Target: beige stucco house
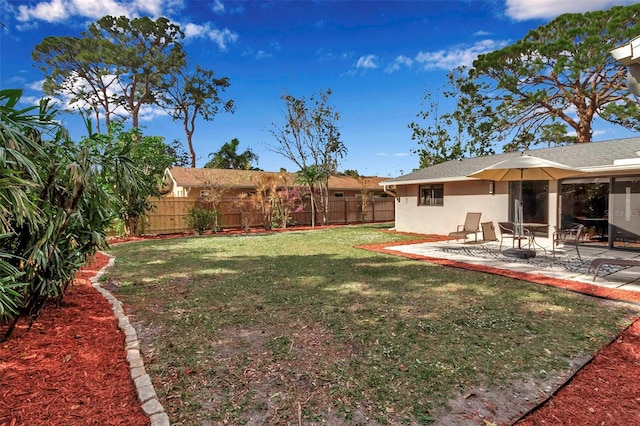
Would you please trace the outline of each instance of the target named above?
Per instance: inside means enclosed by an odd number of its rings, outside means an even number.
[[[573,177],[560,180],[523,181],[523,221],[548,224],[546,232],[549,236],[556,227],[564,227],[571,223],[582,223],[589,228],[589,238],[614,247],[627,247],[630,241],[640,242],[640,137],[589,143],[526,151],[525,154],[562,164],[580,171]],[[522,153],[515,152],[490,156],[450,161],[380,182],[385,191],[396,198],[395,228],[399,231],[432,234],[447,234],[463,224],[467,212],[482,212],[481,222],[513,221],[515,212],[514,201],[519,189],[519,182],[490,181],[471,178],[468,175]]]

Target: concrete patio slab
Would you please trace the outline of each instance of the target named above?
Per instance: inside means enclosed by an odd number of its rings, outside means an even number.
[[[387,250],[428,258],[444,259],[521,273],[542,275],[551,278],[569,280],[596,286],[634,291],[640,291],[640,267],[603,266],[595,280],[592,270],[587,274],[592,259],[605,257],[618,258],[640,258],[640,253],[633,251],[612,250],[603,246],[580,246],[580,259],[574,248],[556,248],[554,253],[551,248],[551,240],[544,238],[537,238],[536,257],[524,259],[508,256],[510,246],[503,246],[501,251],[499,242],[486,242],[481,244],[466,242],[444,241],[394,246],[389,246]]]

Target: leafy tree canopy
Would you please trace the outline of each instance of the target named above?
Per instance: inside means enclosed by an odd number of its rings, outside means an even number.
[[[337,175],[341,175],[348,176],[356,178],[360,177],[360,175],[358,171],[354,169],[347,169],[340,173],[337,173]]]
[[[413,131],[413,139],[418,141],[421,167],[465,156],[487,155],[500,150],[509,151],[527,149],[536,145],[554,146],[592,141],[594,121],[597,117],[633,130],[640,130],[640,110],[637,101],[630,97],[625,81],[626,70],[610,56],[610,50],[640,35],[640,4],[581,14],[565,14],[530,32],[521,40],[502,49],[479,56],[471,69],[460,68],[449,73],[448,87],[440,92],[427,92],[425,99],[428,109],[417,116],[427,121],[427,128],[417,121],[408,125]],[[443,97],[454,103],[451,110],[443,111],[439,102]]]
[[[323,224],[328,222],[328,180],[329,176],[336,174],[340,159],[345,158],[348,150],[341,140],[338,125],[340,114],[335,108],[329,104],[330,88],[325,91],[320,90],[308,100],[304,97],[297,98],[289,94],[285,94],[281,97],[285,104],[284,119],[284,125],[280,127],[274,123],[270,132],[276,140],[276,144],[270,149],[295,163],[301,171],[307,170],[311,167],[315,168],[322,178],[318,185],[321,193],[323,220]]]
[[[185,37],[178,26],[171,23],[167,18],[161,17],[154,21],[148,17],[134,18],[105,16],[89,26],[88,30],[79,37],[47,37],[35,47],[32,57],[46,77],[43,88],[47,94],[69,96],[73,107],[91,110],[100,130],[100,118],[103,114],[107,128],[113,116],[122,116],[119,111],[124,110],[131,116],[133,126],[138,128],[140,111],[144,105],[159,104],[159,94],[166,90],[165,82],[186,64],[186,56],[179,41]]]
[[[250,148],[241,153],[236,152],[240,142],[236,137],[230,141],[224,144],[219,151],[210,154],[211,159],[206,163],[205,168],[235,169],[238,170],[259,170],[251,165],[253,162],[258,160],[258,156],[252,152]]]
[[[83,144],[90,146],[97,155],[102,157],[103,166],[100,171],[99,181],[102,187],[112,196],[113,204],[113,209],[124,224],[126,233],[134,235],[138,233],[137,225],[140,217],[144,216],[151,207],[149,198],[160,195],[162,178],[166,168],[174,166],[186,166],[187,157],[178,141],[166,145],[163,138],[158,136],[144,136],[140,128],[132,128],[125,131],[122,122],[112,122],[109,134],[96,134],[83,140]]]
[[[175,120],[181,120],[186,135],[191,159],[191,167],[196,167],[196,155],[193,145],[192,138],[195,131],[196,118],[200,116],[207,121],[212,121],[221,109],[227,112],[234,112],[234,100],[223,100],[220,95],[230,84],[228,77],[216,78],[213,70],[208,70],[197,66],[193,72],[185,65],[179,72],[170,75],[170,79],[167,83],[167,89],[164,95],[164,108],[168,110]]]
[[[478,57],[469,73],[469,81],[458,80],[458,84],[467,104],[459,105],[467,120],[466,124],[487,127],[477,137],[493,136],[496,141],[505,141],[504,150],[525,149],[537,144],[557,145],[575,142],[580,143],[592,141],[594,119],[598,116],[607,121],[640,131],[640,112],[637,102],[630,97],[625,82],[626,70],[611,57],[610,50],[640,34],[640,4],[581,14],[564,14],[547,24],[529,32],[523,39],[510,46]]]
[[[440,92],[427,92],[422,101],[427,108],[416,115],[430,125],[425,127],[414,121],[408,125],[412,132],[412,140],[416,140],[419,146],[412,151],[419,155],[419,167],[422,168],[454,159],[462,158],[465,153],[461,132],[462,128],[456,118],[456,113],[441,113],[441,100],[456,97],[457,91],[450,89]]]

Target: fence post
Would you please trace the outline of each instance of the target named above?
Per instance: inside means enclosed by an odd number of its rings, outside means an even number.
[[[375,222],[375,199],[372,198],[371,201],[371,206],[372,222]]]
[[[344,222],[345,224],[349,224],[348,206],[348,202],[347,198],[343,198],[342,200],[344,205]]]

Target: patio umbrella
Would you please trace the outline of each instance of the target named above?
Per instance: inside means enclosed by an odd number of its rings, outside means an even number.
[[[517,157],[513,157],[471,174],[467,177],[498,181],[548,180],[557,180],[576,175],[581,173],[580,171],[559,163],[524,154]]]
[[[520,181],[519,198],[517,202],[516,218],[515,219],[517,232],[522,236],[522,181],[527,180],[556,180],[576,175],[581,173],[580,171],[559,163],[524,154],[517,157],[513,157],[466,176],[480,179],[498,181]]]

